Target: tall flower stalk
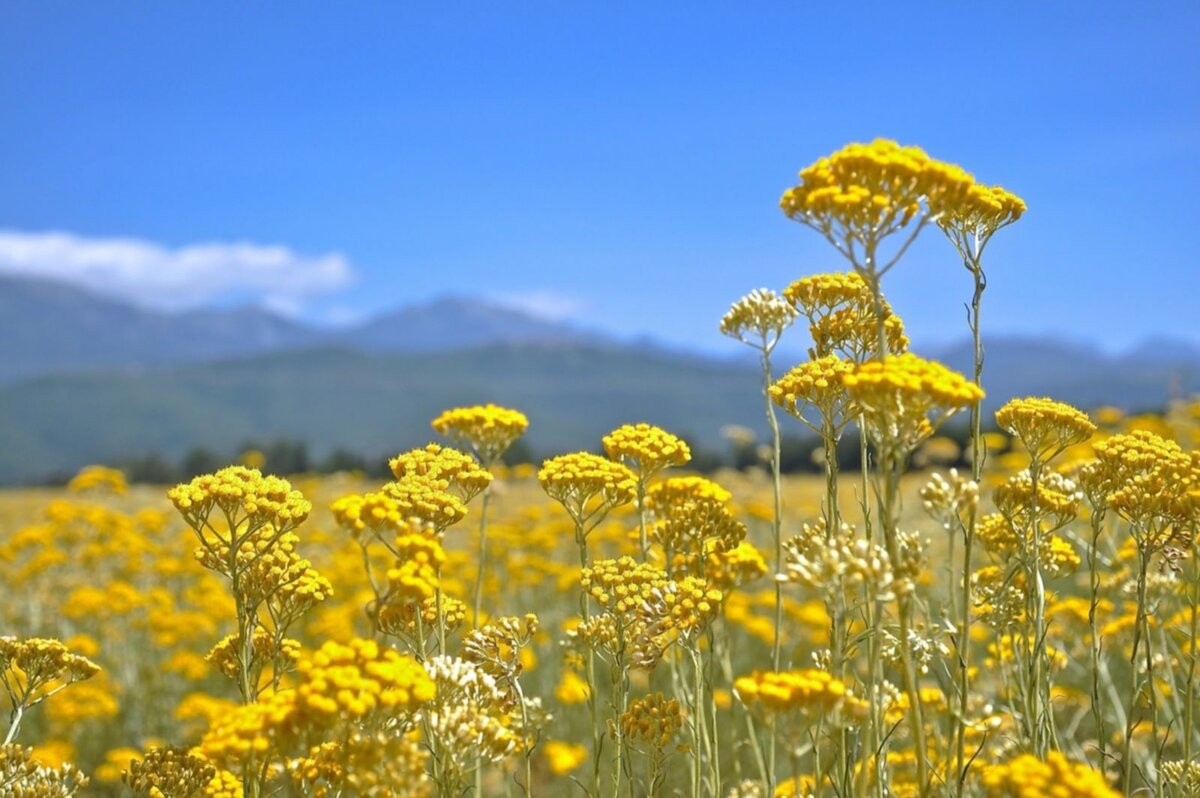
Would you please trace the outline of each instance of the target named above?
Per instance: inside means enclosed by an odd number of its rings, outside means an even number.
[[[988,188],[978,184],[972,187],[966,201],[943,214],[937,223],[955,248],[973,282],[973,292],[967,312],[968,325],[972,335],[973,381],[981,390],[984,359],[980,316],[987,277],[983,267],[983,254],[993,234],[1019,219],[1027,207],[1022,200],[998,186]],[[961,798],[967,782],[966,734],[970,692],[971,595],[970,576],[973,570],[972,557],[976,534],[976,517],[972,515],[963,531],[963,550],[956,640],[959,711],[951,714],[951,729],[955,747],[955,796]],[[970,410],[971,478],[977,485],[981,479],[986,456],[985,442],[982,433],[982,409],[977,406]]]
[[[783,639],[783,555],[782,526],[781,433],[770,391],[774,380],[771,356],[786,329],[794,322],[798,314],[796,310],[784,297],[769,289],[757,289],[736,301],[722,319],[720,325],[721,332],[751,347],[758,353],[762,377],[761,387],[766,418],[771,434],[771,470],[773,493],[772,540],[774,557],[775,591],[774,634],[771,656],[772,666],[776,671],[781,667]],[[773,736],[768,745],[768,770],[771,780],[769,788],[774,790],[776,742]]]

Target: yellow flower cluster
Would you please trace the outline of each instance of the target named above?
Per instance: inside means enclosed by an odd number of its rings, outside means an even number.
[[[915,218],[940,216],[952,212],[971,196],[973,177],[959,167],[932,159],[921,148],[901,146],[893,141],[878,139],[868,144],[851,144],[801,170],[799,184],[783,193],[780,203],[785,214],[828,235],[853,236],[860,241],[874,241],[905,226]]]
[[[963,201],[938,219],[938,224],[963,256],[964,260],[977,269],[978,253],[995,232],[1018,220],[1027,210],[1026,204],[1021,198],[999,186],[987,186],[977,183],[972,186]]]
[[[627,556],[616,560],[600,560],[581,570],[580,580],[582,588],[606,611],[618,616],[625,616],[641,612],[655,590],[667,584],[667,576],[663,570],[653,565],[640,562]]]
[[[302,523],[311,511],[311,504],[284,479],[272,476],[264,476],[258,470],[237,466],[229,466],[215,473],[198,476],[189,483],[181,484],[168,491],[168,497],[183,516],[194,529],[209,528],[209,519],[214,509],[220,509],[230,530],[244,526],[251,534],[269,526],[271,535],[288,531]]]
[[[683,725],[683,711],[679,701],[674,698],[669,699],[659,692],[632,700],[628,708],[620,717],[619,721],[622,733],[626,739],[640,742],[654,749],[665,749]]]
[[[813,407],[829,420],[848,416],[848,396],[843,380],[855,370],[855,364],[836,355],[829,355],[799,364],[769,387],[769,395],[774,402],[792,415],[802,419],[806,408]]]
[[[1105,486],[1107,503],[1137,528],[1139,532],[1155,538],[1155,547],[1166,542],[1167,526],[1185,527],[1196,524],[1200,482],[1200,458],[1186,454],[1178,444],[1147,430],[1136,430],[1127,434],[1117,434],[1094,445],[1098,468],[1089,476]]]
[[[335,798],[342,795],[387,796],[394,798],[427,798],[433,794],[433,786],[426,772],[427,752],[416,735],[381,732],[354,732],[347,739],[324,743],[314,747],[291,765],[295,779],[308,789],[301,794],[311,794],[318,798]]]
[[[12,708],[29,707],[40,702],[60,688],[61,683],[70,683],[91,679],[101,669],[87,657],[71,652],[65,644],[56,639],[0,637],[0,676],[7,691]]]
[[[688,576],[679,581],[671,581],[652,592],[652,599],[647,606],[654,619],[648,630],[662,649],[666,643],[682,637],[691,638],[704,630],[720,610],[725,595],[722,591],[710,585],[703,578]]]
[[[392,716],[410,714],[435,697],[436,690],[434,684],[420,664],[410,657],[404,656],[369,639],[353,639],[347,644],[328,642],[310,656],[301,659],[297,666],[298,684],[293,695],[297,711],[307,716],[335,718],[361,718],[377,711]]]
[[[188,798],[197,794],[215,778],[216,770],[211,765],[182,748],[168,746],[149,750],[142,759],[130,762],[128,769],[122,772],[122,781],[132,793],[140,798]]]
[[[676,436],[658,427],[643,423],[623,425],[603,437],[602,441],[606,454],[610,459],[622,463],[635,473],[643,484],[649,478],[665,468],[681,466],[690,461],[691,453],[688,444]]]
[[[867,362],[858,366],[853,373],[846,375],[843,381],[851,398],[862,412],[870,433],[875,440],[888,442],[909,451],[931,434],[934,427],[954,412],[977,404],[984,396],[982,389],[959,374],[935,362],[906,353]]]
[[[653,485],[647,495],[647,504],[653,519],[652,533],[655,540],[663,549],[668,563],[675,565],[675,558],[682,555],[684,568],[698,574],[703,567],[705,556],[714,550],[712,544],[723,549],[733,549],[746,537],[747,527],[734,516],[730,506],[731,494],[718,484],[702,477],[673,477]]]
[[[467,512],[466,504],[449,491],[448,481],[421,477],[409,476],[404,479],[389,483],[383,487],[382,493],[395,504],[387,514],[389,522],[396,517],[425,524],[433,528],[439,534],[463,519]],[[378,510],[372,510],[372,515],[376,514]]]
[[[769,714],[796,713],[815,718],[829,714],[840,709],[847,701],[853,699],[842,682],[823,670],[805,669],[780,672],[770,671],[755,671],[749,675],[735,679],[734,689],[739,699],[749,708],[759,708]]]
[[[543,747],[543,752],[549,768],[555,775],[564,775],[576,770],[587,758],[587,748],[582,745],[555,740],[549,740]]]
[[[397,537],[390,548],[397,556],[395,563],[387,572],[388,588],[386,603],[418,604],[434,596],[439,586],[439,573],[446,560],[445,551],[436,538],[420,531],[411,531]]]
[[[1035,461],[1046,462],[1070,446],[1084,442],[1096,431],[1096,427],[1085,413],[1069,405],[1046,398],[1027,397],[1010,400],[996,412],[996,420],[1000,428],[1017,438]]]
[[[582,526],[598,515],[602,515],[614,507],[629,503],[635,496],[637,483],[635,475],[624,465],[588,452],[578,452],[558,456],[545,461],[538,473],[538,480],[547,494],[561,504],[577,525]]]
[[[1103,774],[1083,764],[1071,763],[1061,752],[1051,751],[1043,761],[1028,753],[1004,763],[983,766],[980,778],[988,798],[1118,798],[1119,794],[1107,785]]]
[[[277,640],[275,636],[261,628],[254,631],[249,652],[252,662],[260,665],[270,662],[281,668],[287,668],[299,658],[301,646],[298,641],[288,638]],[[237,680],[240,675],[240,659],[243,655],[241,648],[242,644],[237,635],[231,634],[219,641],[209,652],[205,658],[213,667],[232,680]]]
[[[93,491],[100,492],[106,492],[116,495],[125,495],[128,491],[128,485],[124,474],[121,470],[98,465],[92,465],[81,470],[67,483],[67,491],[78,493]]]
[[[435,481],[444,481],[461,493],[464,502],[468,502],[488,488],[494,477],[471,456],[450,447],[443,447],[435,443],[431,443],[424,447],[404,452],[389,461],[390,469],[399,482],[410,476],[422,477]]]
[[[519,411],[491,404],[449,409],[433,420],[432,425],[437,432],[472,447],[485,466],[492,464],[525,432],[529,423],[527,417]]]
[[[762,554],[753,544],[743,541],[732,548],[718,545],[709,545],[704,567],[704,576],[707,582],[725,592],[742,587],[758,579],[767,572],[768,567]]]
[[[814,343],[812,354],[815,359],[838,353],[851,361],[860,362],[876,355],[878,348],[878,319],[872,292],[863,277],[856,272],[818,274],[796,280],[784,290],[784,296],[809,320],[809,331]],[[909,343],[902,322],[887,302],[882,301],[886,343],[891,354],[907,351]]]

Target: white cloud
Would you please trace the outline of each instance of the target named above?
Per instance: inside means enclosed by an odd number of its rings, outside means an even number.
[[[34,233],[0,229],[0,273],[30,276],[62,281],[152,307],[173,310],[201,305],[224,298],[235,298],[298,314],[307,299],[347,286],[356,276],[346,256],[336,252],[313,256],[301,255],[283,245],[262,245],[244,242],[190,244],[175,249],[137,238],[90,238],[63,232]]]
[[[561,321],[574,316],[586,307],[585,303],[574,297],[549,290],[536,290],[527,292],[489,293],[488,298],[497,304],[524,312],[540,318],[552,321]]]

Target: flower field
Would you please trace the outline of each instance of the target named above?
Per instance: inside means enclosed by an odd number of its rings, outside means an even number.
[[[762,367],[762,412],[772,436],[759,468],[702,475],[689,471],[689,446],[671,431],[630,420],[591,447],[534,464],[503,466],[502,456],[538,419],[491,403],[450,409],[431,421],[429,446],[396,453],[386,484],[355,475],[276,475],[251,452],[241,462],[177,486],[128,485],[121,473],[95,465],[65,488],[0,491],[0,572],[8,589],[0,661],[7,725],[0,755],[0,795],[27,796],[794,796],[1154,796],[1200,798],[1200,539],[1200,402],[1179,400],[1151,415],[1069,406],[1045,397],[1019,397],[983,414],[987,375],[981,320],[986,314],[987,244],[1026,214],[1024,201],[920,150],[886,141],[850,145],[807,166],[780,202],[786,217],[827,242],[844,270],[815,274],[800,266],[791,285],[750,291],[713,324],[754,352]],[[945,238],[946,273],[960,281],[976,358],[973,373],[962,375],[910,351],[902,320],[884,298],[888,283],[905,280],[904,254],[918,235]],[[829,452],[856,439],[861,467],[842,469],[836,456],[819,458],[823,476],[780,475],[780,436],[804,430]],[[805,363],[776,362],[781,338],[808,350]],[[943,433],[948,422],[970,429],[965,451]]]

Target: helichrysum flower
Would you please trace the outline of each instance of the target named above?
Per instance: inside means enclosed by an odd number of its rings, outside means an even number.
[[[1071,763],[1061,752],[1050,751],[1044,761],[1026,753],[1004,763],[983,766],[979,777],[988,798],[1042,798],[1049,795],[1058,798],[1118,798],[1119,793],[1108,787],[1103,774],[1084,764]]]
[[[588,755],[586,746],[578,744],[555,740],[550,740],[543,745],[543,754],[552,773],[560,776],[568,774],[576,769],[587,760]]]
[[[893,141],[878,139],[868,144],[852,143],[800,171],[800,183],[784,192],[779,205],[788,217],[812,227],[833,240],[843,249],[852,242],[873,243],[915,221],[941,217],[959,207],[970,195],[974,179],[960,167],[932,159],[918,147],[903,147]]]
[[[493,479],[493,475],[485,469],[471,456],[452,448],[431,443],[423,448],[407,451],[390,460],[389,465],[396,479],[401,481],[410,476],[447,481],[450,487],[459,491],[464,501],[468,502],[488,487]]]
[[[433,420],[432,425],[436,431],[452,439],[470,446],[486,466],[493,463],[528,429],[528,418],[519,411],[491,404],[475,406],[455,408],[446,411]]]
[[[205,526],[213,510],[219,509],[228,516],[231,524],[252,529],[269,526],[274,534],[293,529],[305,520],[311,510],[311,504],[284,479],[272,476],[264,476],[259,471],[239,466],[230,466],[212,474],[198,476],[189,483],[180,484],[168,492],[168,497],[191,526],[198,529]]]
[[[1176,525],[1183,527],[1195,522],[1194,517],[1189,518],[1195,507],[1193,493],[1200,484],[1200,472],[1195,459],[1186,454],[1178,444],[1146,430],[1137,430],[1131,433],[1116,435],[1094,444],[1099,469],[1091,476],[1108,487],[1106,498],[1109,506],[1130,522],[1151,547],[1157,549],[1168,542],[1169,527]]]
[[[67,484],[68,491],[75,492],[87,492],[91,491],[106,492],[116,495],[124,495],[128,490],[128,485],[124,473],[117,469],[96,465],[84,467]]]
[[[783,295],[809,320],[809,330],[814,342],[812,354],[815,359],[838,353],[851,361],[860,362],[878,354],[878,319],[873,295],[864,278],[855,271],[839,273],[822,273],[799,279],[786,288]],[[889,353],[907,352],[909,343],[901,320],[886,301],[882,301],[886,341]]]
[[[774,348],[782,334],[795,320],[797,313],[788,301],[775,292],[768,289],[756,289],[735,302],[721,320],[720,329],[723,334],[768,352]]]
[[[726,592],[753,582],[768,572],[768,566],[761,552],[752,544],[745,540],[733,547],[709,545],[704,565],[704,576],[707,582]]]
[[[464,769],[478,759],[494,762],[501,760],[518,750],[519,737],[513,728],[513,721],[508,710],[508,696],[482,667],[466,660],[445,656],[435,656],[425,664],[430,677],[436,685],[437,700],[422,712],[428,730],[459,769]]]
[[[429,526],[439,534],[465,517],[468,510],[458,496],[450,492],[448,480],[410,475],[384,486],[381,492],[395,503],[397,515],[410,521],[416,520]]]
[[[122,781],[134,795],[144,798],[187,798],[198,794],[216,775],[216,769],[203,760],[189,753],[186,749],[169,746],[150,750],[140,761],[132,761],[122,775]]]
[[[669,699],[661,693],[654,693],[631,700],[627,710],[618,718],[624,738],[652,749],[665,750],[684,723],[683,710],[679,701],[673,697]]]
[[[937,223],[959,252],[968,268],[973,270],[979,268],[978,257],[992,236],[999,230],[1018,220],[1027,210],[1025,202],[1021,198],[999,186],[987,186],[977,183],[972,185],[965,198],[937,219]]]
[[[847,701],[854,701],[843,683],[825,671],[813,669],[805,669],[780,672],[768,671],[756,671],[749,675],[736,678],[733,689],[740,700],[749,708],[776,715],[794,713],[816,718],[828,715],[842,708]]]
[[[710,540],[727,549],[735,547],[746,537],[746,526],[735,518],[729,506],[731,494],[718,484],[701,477],[672,477],[652,486],[646,498],[653,519],[652,536],[662,546],[670,561],[676,555],[683,555],[688,559],[685,565],[694,569],[702,568],[702,557],[711,550],[705,546]]]
[[[37,762],[31,749],[12,744],[0,746],[0,788],[4,795],[16,798],[70,798],[87,786],[89,780],[70,764],[65,764],[59,767],[48,767]]]
[[[1036,461],[1044,462],[1052,458],[1070,446],[1086,441],[1097,429],[1086,414],[1072,406],[1045,398],[1027,397],[1009,401],[996,412],[996,420],[1000,428],[1017,438]]]
[[[428,798],[433,795],[433,786],[426,771],[427,751],[415,733],[375,732],[354,732],[345,739],[323,743],[310,749],[307,755],[287,763],[294,780],[299,782],[317,796],[357,795],[364,796],[388,796],[392,798]]]
[[[676,436],[652,425],[644,423],[622,425],[602,438],[605,451],[609,458],[624,464],[637,475],[642,483],[665,468],[681,466],[690,461],[691,453],[688,444]]]
[[[636,490],[636,477],[627,466],[585,451],[557,456],[545,461],[538,473],[538,479],[546,493],[553,499],[559,502],[578,525],[582,526],[604,514],[610,509],[633,501]]]
[[[71,652],[62,642],[55,639],[0,637],[0,677],[6,690],[11,707],[14,711],[27,709],[45,700],[70,684],[93,678],[101,669],[88,658]],[[20,714],[14,714],[12,723],[19,724]],[[17,731],[10,727],[10,737]]]
[[[983,397],[983,390],[959,374],[935,362],[907,353],[866,362],[844,377],[843,381],[850,396],[864,416],[868,431],[877,441],[889,441],[909,451],[931,434],[934,428],[953,413],[979,403]]]
[[[847,417],[848,395],[842,379],[854,371],[854,364],[835,355],[829,355],[797,365],[768,388],[772,400],[790,414],[807,422],[803,414],[807,408],[813,408],[832,424],[840,424]]]

